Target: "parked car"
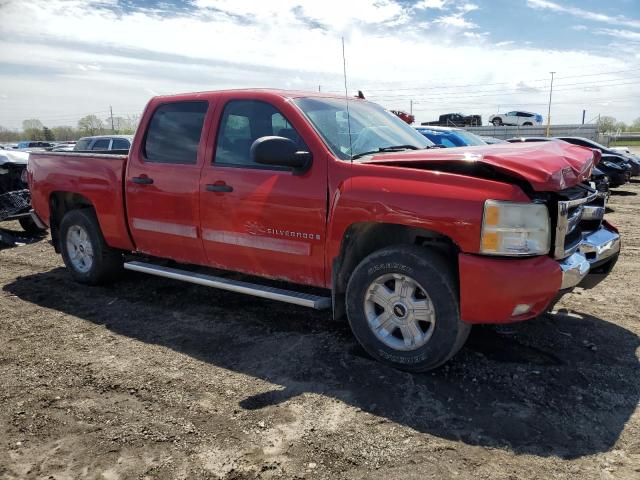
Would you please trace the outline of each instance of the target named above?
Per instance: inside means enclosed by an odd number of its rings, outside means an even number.
[[[18,220],[22,228],[28,233],[33,234],[41,232],[42,228],[36,224],[30,212],[31,207],[26,175],[26,168],[28,161],[29,153],[21,151],[0,150],[0,221],[9,221]]]
[[[478,136],[487,144],[496,144],[507,143],[507,140],[502,139],[494,137],[480,135],[482,136]]]
[[[602,155],[602,160],[598,163],[598,168],[606,174],[609,178],[610,187],[615,188],[623,185],[629,182],[631,175],[631,168],[627,165],[620,161],[619,157],[606,155]]]
[[[130,149],[133,136],[131,135],[101,135],[99,136],[83,137],[78,140],[73,150],[82,152],[91,151],[101,151],[105,152],[114,151],[126,152]]]
[[[539,114],[531,112],[519,111],[513,111],[503,114],[498,114],[492,115],[489,119],[489,123],[490,123],[496,126],[504,125],[511,126],[530,126],[541,125],[543,122],[543,117]]]
[[[608,186],[614,188],[625,184],[629,181],[631,174],[631,166],[627,164],[624,160],[617,156],[613,155],[603,154],[600,163],[598,163],[598,169],[608,176]],[[516,137],[506,140],[510,143],[531,143],[555,141],[565,141],[558,137]]]
[[[613,151],[622,153],[624,154],[633,155],[631,151],[630,147],[626,146],[612,146],[607,148]]]
[[[556,137],[569,143],[599,150],[601,152],[612,157],[618,157],[625,163],[629,165],[632,177],[640,175],[640,158],[636,156],[615,150],[600,144],[590,139],[582,137],[564,137]]]
[[[26,151],[32,151],[49,149],[54,146],[52,143],[43,141],[22,141],[17,144],[16,149]]]
[[[155,97],[148,104],[128,155],[32,153],[27,170],[37,218],[51,227],[52,243],[75,280],[89,285],[114,280],[126,269],[319,309],[331,308],[336,318],[347,318],[356,338],[372,357],[403,370],[424,371],[445,363],[462,347],[473,323],[508,323],[536,317],[559,296],[577,286],[591,288],[609,273],[620,251],[620,235],[604,218],[599,195],[583,185],[599,153],[562,142],[438,149],[402,120],[372,102],[321,93],[288,92],[280,90],[235,90]],[[192,271],[187,264],[213,267],[288,282],[279,288]],[[312,293],[302,293],[296,284],[317,287]],[[157,259],[169,259],[185,266],[170,265]]]
[[[445,127],[431,126],[429,127],[416,127],[416,130],[437,145],[447,148],[452,147],[468,146],[487,145],[479,136],[459,128]]]
[[[421,126],[449,126],[453,127],[472,126],[482,126],[482,117],[479,115],[464,115],[460,113],[447,113],[439,116],[439,120],[430,122],[422,122]]]
[[[55,145],[54,146],[50,151],[57,152],[70,151],[74,151],[74,150],[76,143],[75,141],[68,141],[66,142],[62,142]]]

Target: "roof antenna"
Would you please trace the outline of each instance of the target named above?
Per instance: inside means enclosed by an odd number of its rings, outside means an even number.
[[[349,147],[351,162],[353,162],[353,149],[351,132],[350,117],[349,107],[348,92],[347,84],[346,63],[345,50],[344,37],[341,37],[342,41],[343,70],[344,79],[345,95],[345,99],[347,118],[348,129],[349,143]]]

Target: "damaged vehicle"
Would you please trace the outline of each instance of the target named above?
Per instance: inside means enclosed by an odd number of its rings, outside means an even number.
[[[7,221],[18,220],[23,230],[29,234],[37,234],[43,231],[43,225],[38,226],[31,213],[31,209],[30,194],[28,190],[26,168],[28,161],[29,153],[17,151],[0,150],[0,222]]]
[[[316,93],[269,90],[234,90],[155,97],[148,103],[128,155],[44,152],[32,154],[28,166],[28,179],[38,220],[51,228],[52,242],[74,280],[91,285],[115,280],[126,270],[134,271],[318,309],[331,309],[336,320],[346,317],[356,338],[371,356],[401,370],[425,371],[443,364],[461,349],[473,324],[525,321],[546,311],[557,298],[576,287],[591,288],[608,275],[618,258],[621,242],[617,229],[604,219],[603,195],[588,182],[601,153],[562,142],[486,145],[442,150],[393,114],[371,102]],[[231,278],[220,270],[243,273],[254,277]]]

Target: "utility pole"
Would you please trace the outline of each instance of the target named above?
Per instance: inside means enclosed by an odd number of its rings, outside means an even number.
[[[586,110],[584,109],[583,108],[582,117],[582,125],[586,124],[585,123]]]
[[[550,135],[551,109],[552,95],[553,88],[554,74],[557,72],[550,72],[551,74],[550,94],[549,98],[548,113],[547,121],[546,136],[549,137]]]
[[[112,133],[115,133],[114,125],[114,121],[113,116],[112,106],[110,106],[110,113],[111,127]]]
[[[414,101],[410,100],[410,115],[414,114],[413,113],[413,102]]]
[[[321,85],[318,85],[318,92],[321,92]]]

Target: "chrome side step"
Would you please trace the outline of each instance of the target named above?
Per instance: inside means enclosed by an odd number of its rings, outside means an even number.
[[[125,269],[177,280],[239,293],[249,294],[258,297],[270,299],[312,308],[319,310],[331,308],[331,298],[313,295],[240,281],[177,269],[136,261],[123,263]]]

